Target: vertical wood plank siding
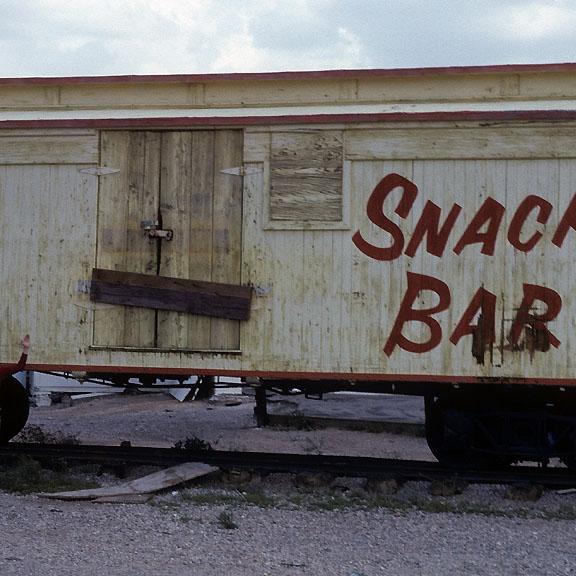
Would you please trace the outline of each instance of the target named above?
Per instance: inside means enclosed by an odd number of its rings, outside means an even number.
[[[160,194],[159,187],[161,134],[153,132],[103,132],[102,137],[102,164],[119,170],[120,172],[100,177],[98,220],[98,244],[97,267],[106,269],[155,275],[157,271],[157,243],[147,238],[141,227],[142,220],[157,221]],[[95,312],[94,341],[96,345],[111,345],[142,347],[154,347],[156,343],[156,312],[151,310],[109,306]]]
[[[287,130],[279,126],[230,130],[101,132],[99,149],[97,133],[54,133],[42,144],[19,141],[14,153],[0,131],[0,315],[0,361],[16,359],[20,334],[30,330],[35,342],[33,363],[58,365],[143,367],[161,370],[338,373],[412,377],[573,379],[576,315],[574,250],[576,233],[570,224],[560,246],[552,241],[576,191],[576,124],[488,126],[445,122],[441,124],[327,126],[327,142],[341,134],[340,209],[330,202],[311,227],[298,215],[289,228],[270,228],[270,218],[291,217],[275,196],[283,185],[292,199],[305,194],[309,176],[305,165],[294,195],[293,165],[285,166],[277,157]],[[251,318],[244,322],[206,318],[180,313],[91,304],[82,286],[95,265],[107,269],[253,286]],[[396,345],[388,355],[384,351],[408,287],[409,273],[439,279],[450,291],[450,306],[433,316],[443,334],[440,345],[424,353],[411,353]],[[547,326],[561,344],[546,351],[529,350],[524,338],[516,348],[507,341],[527,285],[537,285],[560,294],[563,309]],[[496,342],[481,364],[473,354],[472,333],[452,344],[449,338],[480,287],[496,297]],[[439,208],[441,224],[456,203],[461,209],[441,255],[432,253],[426,234],[412,254],[406,250],[427,205]],[[483,241],[468,243],[459,254],[454,248],[488,198],[505,207],[492,254],[482,253]],[[404,216],[397,213],[403,190],[397,187],[376,207],[381,219],[370,219],[366,207],[377,185],[389,174],[397,174],[418,186],[418,194]],[[542,234],[533,250],[525,252],[511,245],[508,234],[518,207],[532,194],[551,204],[550,216],[542,224],[537,208],[528,213],[519,232],[524,242],[534,234]],[[403,244],[394,260],[375,259],[362,252],[351,240],[357,232],[375,249],[390,247],[394,237],[379,224],[384,216],[399,232]],[[139,222],[160,219],[162,227],[175,232],[172,242],[146,239]],[[431,332],[425,324],[411,319],[402,325],[402,334],[416,344],[428,341]],[[435,307],[439,295],[423,289],[413,304],[415,310]],[[121,169],[117,174],[91,176],[79,170],[100,165]],[[546,302],[535,301],[532,314],[545,314]],[[244,166],[244,177],[225,173],[221,170]],[[321,163],[310,154],[310,170],[317,170]],[[321,132],[317,125],[293,130]],[[318,187],[310,187],[312,200],[318,199]]]
[[[239,131],[218,131],[215,135],[213,207],[212,235],[213,239],[212,268],[212,282],[241,283],[242,242],[242,195],[243,183],[241,177],[223,173],[222,170],[242,166],[243,152],[243,133]],[[213,319],[211,323],[210,348],[215,350],[240,349],[240,327],[238,322],[224,319]]]
[[[2,329],[0,333],[0,355],[3,362],[14,362],[19,354],[19,341],[23,334],[30,333],[33,337],[35,354],[40,358],[54,358],[63,353],[83,357],[84,348],[91,338],[91,327],[89,305],[78,291],[80,282],[88,280],[94,258],[96,237],[95,218],[97,203],[97,179],[79,171],[88,168],[90,164],[51,164],[55,151],[50,148],[59,144],[48,139],[45,157],[37,153],[32,164],[22,165],[16,164],[2,165],[4,157],[0,156],[0,227],[2,234],[0,245],[0,313],[2,317]],[[97,161],[93,154],[90,160]]]
[[[101,178],[100,215],[100,238],[98,267],[122,271],[240,285],[241,247],[242,178],[220,173],[223,169],[242,165],[242,131],[165,132],[104,132],[102,136],[103,163],[111,166],[115,162],[121,173]],[[238,350],[240,346],[238,321],[206,318],[178,312],[138,309],[119,306],[96,311],[94,344],[102,346],[127,346],[144,348],[202,350]],[[174,233],[171,240],[149,239],[140,225],[143,220]],[[107,242],[108,236],[114,240],[112,245]]]

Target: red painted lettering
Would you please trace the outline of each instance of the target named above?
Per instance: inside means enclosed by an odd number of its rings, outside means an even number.
[[[413,233],[412,237],[406,249],[405,254],[410,257],[413,257],[417,249],[422,242],[425,235],[427,239],[426,246],[427,252],[436,256],[441,257],[445,249],[450,234],[454,226],[456,220],[462,209],[460,205],[454,204],[442,227],[440,227],[440,221],[441,209],[431,201],[427,201],[420,218]]]
[[[524,293],[522,302],[512,325],[508,340],[513,346],[517,346],[521,335],[525,328],[530,328],[537,333],[539,332],[545,336],[550,344],[557,348],[560,344],[560,340],[548,330],[545,323],[554,320],[558,315],[562,307],[562,300],[559,294],[553,290],[545,287],[531,284],[523,284],[523,291]],[[546,304],[547,310],[541,314],[534,314],[530,311],[537,300]]]
[[[379,182],[370,196],[367,206],[367,215],[371,222],[391,235],[393,241],[391,245],[383,248],[374,246],[365,240],[358,230],[354,235],[352,240],[358,249],[366,255],[376,260],[383,261],[393,260],[401,255],[404,245],[404,237],[401,229],[384,215],[383,208],[384,201],[393,190],[398,187],[403,189],[402,197],[394,212],[405,219],[411,209],[418,192],[417,186],[402,176],[393,173],[386,176]]]
[[[463,336],[477,334],[479,327],[481,331],[482,348],[495,342],[496,295],[495,295],[481,287],[476,293],[449,339],[455,346]],[[478,312],[480,312],[480,316],[477,325],[471,325]]]
[[[508,232],[508,240],[514,247],[523,252],[528,252],[533,249],[542,236],[542,232],[535,232],[527,241],[522,242],[520,238],[522,228],[528,216],[534,209],[538,208],[538,215],[536,221],[541,224],[545,224],[550,216],[552,209],[552,204],[540,197],[534,195],[530,195],[524,199],[517,209],[510,224]]]
[[[570,229],[576,229],[576,194],[572,199],[562,218],[554,235],[552,241],[556,246],[561,247],[565,239],[567,234]]]
[[[487,198],[478,211],[464,232],[454,249],[455,254],[460,254],[465,246],[470,244],[481,243],[482,245],[481,253],[487,255],[494,255],[495,245],[499,228],[505,212],[504,206],[492,198]],[[487,228],[485,232],[479,231],[487,224]]]
[[[438,346],[442,338],[442,329],[440,325],[432,316],[437,313],[445,310],[449,307],[451,299],[448,286],[443,282],[433,277],[407,272],[408,285],[392,330],[384,348],[385,355],[390,356],[396,346],[410,352],[419,353],[427,352]],[[404,324],[411,321],[420,322],[428,326],[430,333],[428,340],[421,343],[411,341],[402,334]],[[413,306],[420,293],[426,289],[437,294],[439,301],[435,306],[425,309],[414,309]]]

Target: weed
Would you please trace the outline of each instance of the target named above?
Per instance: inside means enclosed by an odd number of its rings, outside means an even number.
[[[179,504],[176,502],[171,501],[167,500],[162,500],[164,501],[155,502],[157,503],[153,504],[161,508],[162,510],[167,511],[171,511],[175,510],[179,508]]]
[[[304,494],[269,495],[260,490],[251,490],[245,491],[228,491],[196,493],[188,491],[180,492],[180,501],[158,504],[166,510],[173,510],[184,503],[208,506],[224,506],[228,508],[247,506],[255,506],[259,508],[277,508],[332,512],[355,510],[371,510],[378,509],[387,510],[394,514],[405,515],[418,511],[430,514],[480,515],[486,517],[525,518],[544,518],[550,520],[561,520],[572,521],[576,520],[576,506],[569,504],[561,505],[553,509],[543,510],[524,508],[503,509],[489,504],[441,498],[414,497],[408,498],[387,494],[369,494],[363,491],[351,490],[345,493],[336,492],[331,494],[326,491],[311,491]],[[185,518],[182,522],[190,521]]]
[[[203,440],[194,436],[186,438],[184,441],[179,441],[175,443],[174,448],[181,450],[185,450],[195,452],[212,451],[213,449],[209,442]]]
[[[72,477],[56,471],[44,469],[40,463],[28,457],[20,457],[14,464],[5,466],[0,473],[0,489],[10,492],[24,493],[64,491],[98,487],[98,483]]]
[[[30,443],[59,444],[72,445],[80,444],[80,442],[75,436],[67,435],[61,432],[51,432],[45,431],[40,427],[36,425],[27,425],[18,435],[15,439],[16,442]]]
[[[297,507],[302,507],[304,504],[304,500],[305,500],[304,496],[298,494],[294,494],[294,495],[290,497],[289,502],[293,505]]]
[[[262,508],[269,508],[277,506],[277,501],[272,497],[257,491],[244,492],[236,491],[233,493],[204,493],[196,494],[185,492],[180,492],[180,498],[183,502],[201,505],[237,505],[246,504]]]
[[[195,494],[183,496],[184,500],[200,505],[211,505],[232,504],[236,504],[240,502],[238,495],[206,493],[204,494]]]
[[[234,521],[233,517],[231,513],[226,511],[222,511],[219,515],[217,520],[220,527],[226,529],[237,529],[238,525]]]
[[[309,502],[308,507],[311,510],[332,511],[346,509],[357,506],[357,504],[350,498],[338,495],[334,495],[329,497],[316,499]]]
[[[291,503],[299,507],[304,506],[311,511],[333,511],[354,509],[367,510],[379,508],[387,509],[396,513],[405,514],[416,510],[429,513],[473,514],[498,517],[516,517],[524,515],[522,511],[505,511],[487,506],[478,505],[470,503],[456,503],[435,499],[413,499],[407,500],[386,496],[377,496],[369,497],[359,493],[343,495],[336,494],[329,497],[309,498],[305,500],[294,498],[289,499]],[[565,510],[563,517],[568,520],[571,516],[571,512],[576,514],[576,510],[569,511]],[[558,517],[559,515],[552,514],[551,517]]]
[[[272,497],[265,494],[259,491],[249,491],[240,493],[246,503],[250,505],[256,506],[260,508],[269,508],[277,506],[277,501]]]

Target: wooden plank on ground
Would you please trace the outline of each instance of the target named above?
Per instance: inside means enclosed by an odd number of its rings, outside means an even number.
[[[39,495],[44,498],[66,500],[93,500],[102,501],[106,499],[154,493],[165,489],[215,472],[218,468],[203,463],[187,462],[116,486],[54,493],[44,493]]]
[[[245,320],[249,318],[252,289],[248,287],[219,283],[206,282],[109,270],[93,269],[90,297],[92,301],[110,304],[176,311],[228,319]]]

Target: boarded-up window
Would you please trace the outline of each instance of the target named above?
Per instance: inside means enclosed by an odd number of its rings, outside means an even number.
[[[268,220],[272,228],[275,223],[340,223],[343,219],[343,136],[341,131],[324,130],[301,132],[280,132],[271,134],[270,174],[270,188]]]

